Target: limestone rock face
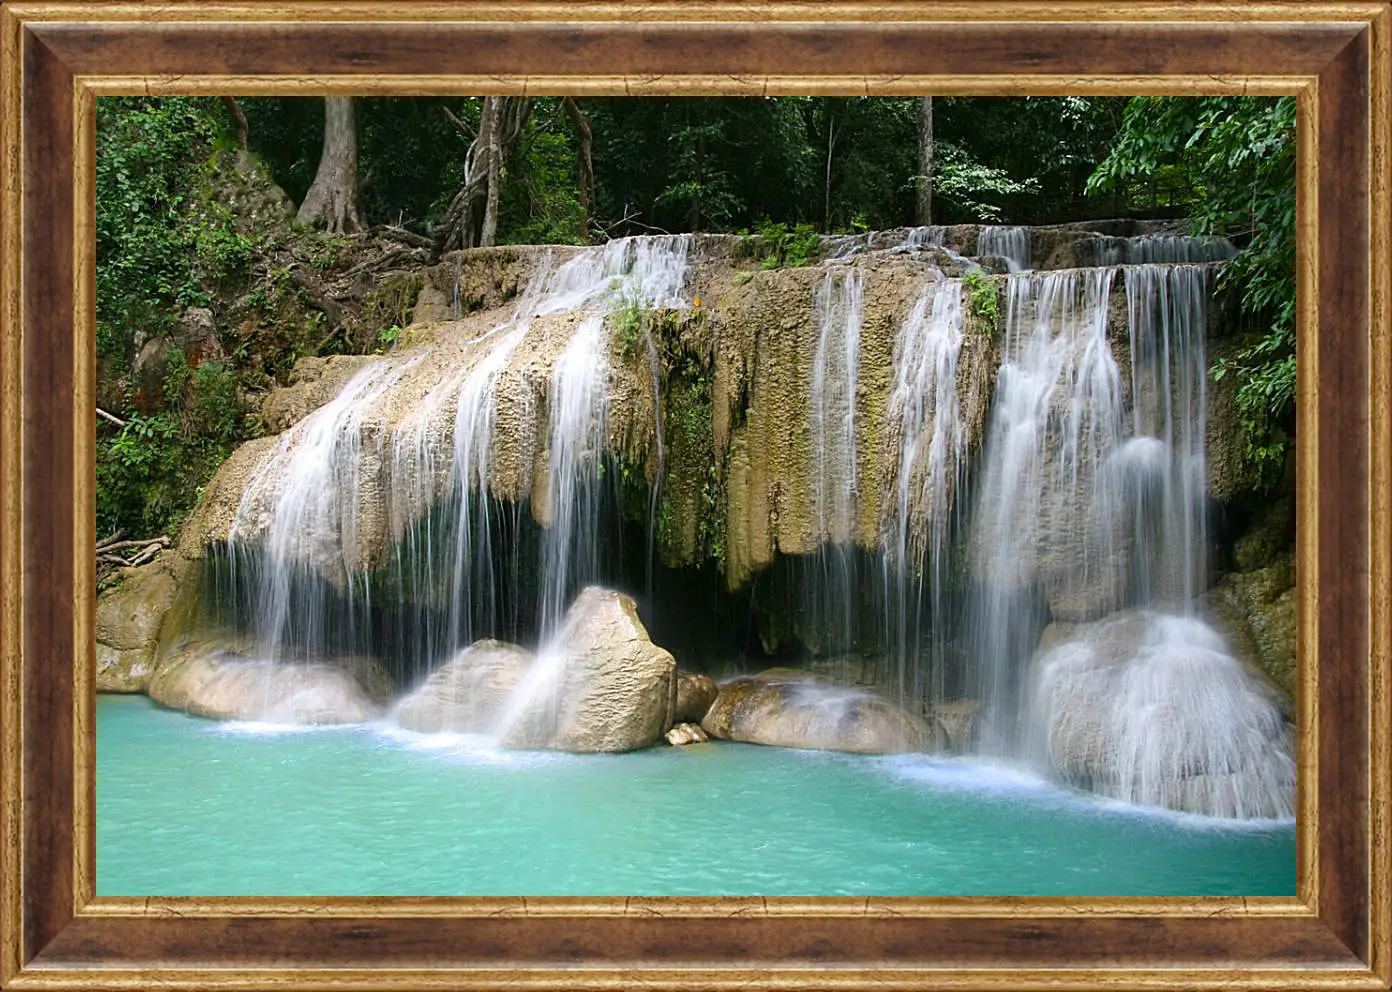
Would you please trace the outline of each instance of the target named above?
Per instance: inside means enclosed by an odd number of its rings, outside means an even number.
[[[96,646],[96,664],[97,672],[96,691],[114,693],[135,693],[144,691],[154,668],[153,660],[154,648],[121,650],[99,643]]]
[[[1195,617],[1128,612],[1095,623],[1052,631],[1053,646],[1043,651],[1035,663],[1033,747],[1038,759],[1068,784],[1127,801],[1220,817],[1267,818],[1291,815],[1294,801],[1294,767],[1289,736],[1276,694],[1231,655],[1222,635]]]
[[[407,729],[423,732],[489,733],[503,712],[510,696],[533,661],[534,655],[519,646],[492,639],[482,639],[466,648],[437,670],[421,685],[397,704],[394,715],[399,725]]]
[[[865,691],[834,686],[788,669],[773,669],[759,675],[735,679],[721,685],[719,695],[702,722],[702,728],[714,738],[785,747],[865,753],[893,753],[920,750],[931,738],[922,722],[885,699]]]
[[[177,593],[177,581],[163,562],[156,561],[141,567],[125,570],[119,585],[102,593],[97,599],[95,620],[97,647],[97,692],[138,692],[143,690],[154,666],[161,624]]]
[[[208,642],[191,642],[162,661],[146,689],[152,700],[163,706],[218,720],[253,720],[287,724],[331,724],[358,723],[376,718],[391,695],[391,679],[376,661],[355,658],[341,663],[276,664],[248,657],[240,650]]]
[[[1293,552],[1288,551],[1269,564],[1251,571],[1226,574],[1199,602],[1226,635],[1237,657],[1263,676],[1289,699],[1294,695],[1296,649],[1294,570]]]
[[[541,748],[580,752],[620,752],[653,745],[672,725],[677,699],[676,662],[671,654],[651,641],[630,597],[610,590],[588,586],[573,603],[558,641],[539,654],[510,698],[501,728],[503,745],[516,748]]]
[[[677,696],[676,707],[673,719],[678,723],[699,723],[714,702],[718,694],[718,686],[710,677],[700,674],[678,671],[677,676]]]

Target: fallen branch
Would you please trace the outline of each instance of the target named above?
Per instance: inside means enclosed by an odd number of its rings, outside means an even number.
[[[428,238],[397,226],[384,224],[373,227],[372,232],[393,240],[399,241],[417,248],[433,249],[434,243]]]
[[[118,529],[106,538],[98,541],[96,547],[98,551],[102,550],[120,539],[123,534],[122,530]]]
[[[170,541],[168,537],[163,535],[155,538],[119,541],[113,543],[101,545],[98,550],[107,553],[120,549],[133,548],[145,548],[150,545],[156,545],[162,547],[169,547]]]
[[[355,265],[341,274],[339,279],[346,279],[370,268],[383,268],[410,254],[410,248],[394,248],[378,256],[366,260]]]
[[[119,418],[98,407],[96,409],[97,415],[118,426],[124,428],[127,422]]]

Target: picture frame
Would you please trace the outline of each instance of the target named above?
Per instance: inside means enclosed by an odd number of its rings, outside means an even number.
[[[0,984],[6,989],[613,989],[1082,989],[1294,988],[1387,989],[1392,985],[1392,178],[1392,7],[1386,2],[917,2],[913,0],[546,2],[172,2],[157,4],[7,3],[0,12],[0,673]],[[360,899],[96,898],[94,858],[94,98],[106,94],[522,94],[1294,94],[1298,96],[1297,891],[1295,898],[560,898]]]

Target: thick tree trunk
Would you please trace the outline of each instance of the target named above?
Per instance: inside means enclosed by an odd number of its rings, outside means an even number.
[[[357,206],[357,141],[354,110],[352,97],[326,97],[325,102],[325,127],[323,148],[316,176],[297,214],[297,220],[303,224],[323,227],[336,234],[355,232],[362,228]]]
[[[919,168],[920,178],[917,189],[916,214],[918,223],[921,227],[932,224],[932,183],[934,160],[933,115],[933,97],[921,97],[919,119]]]
[[[519,138],[534,104],[533,98],[486,97],[478,134],[474,137],[466,154],[463,181],[435,234],[435,242],[438,252],[495,244],[498,224],[503,163],[508,151]],[[448,115],[467,134],[467,129],[454,115]],[[484,202],[481,217],[477,205],[481,197]]]
[[[478,242],[480,246],[493,246],[496,241],[502,165],[502,144],[500,135],[505,97],[485,97],[483,121],[480,132],[480,139],[484,144],[487,166],[487,189],[484,214]]]
[[[572,98],[566,96],[563,100],[563,105],[576,131],[579,149],[578,177],[578,198],[581,209],[580,228],[579,233],[582,241],[588,241],[591,212],[592,193],[594,182],[592,159],[593,136],[591,127],[586,117]]]

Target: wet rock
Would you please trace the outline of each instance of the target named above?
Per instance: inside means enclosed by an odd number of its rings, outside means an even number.
[[[172,571],[160,560],[146,565],[124,570],[117,585],[98,595],[95,614],[97,673],[97,692],[142,692],[154,666],[161,626],[177,594],[178,584]]]
[[[977,720],[981,707],[981,700],[967,698],[936,703],[929,716],[935,735],[935,752],[965,753],[971,749],[977,733]]]
[[[399,702],[394,712],[395,719],[403,728],[423,732],[487,733],[492,731],[510,696],[534,659],[534,654],[516,645],[492,639],[482,639],[464,649],[430,675],[424,683]]]
[[[921,750],[930,739],[924,723],[883,698],[863,690],[843,688],[818,681],[809,674],[788,669],[772,669],[755,676],[735,679],[722,685],[716,701],[701,723],[704,730],[714,738],[785,747],[865,753],[890,753]]]
[[[100,643],[96,644],[96,692],[131,693],[143,692],[154,669],[154,648],[148,648],[121,650]]]
[[[672,746],[682,746],[692,744],[709,742],[709,738],[705,731],[696,723],[684,722],[676,725],[665,734],[665,738]]]
[[[714,680],[705,675],[678,671],[677,676],[677,699],[673,719],[679,723],[699,723],[715,700],[718,694],[718,687]]]
[[[1063,782],[1126,801],[1219,817],[1266,818],[1291,815],[1294,799],[1294,765],[1289,734],[1276,694],[1233,657],[1221,635],[1197,618],[1132,612],[1053,634],[1054,646],[1042,652],[1035,663],[1033,749]]]
[[[147,693],[157,704],[194,715],[221,720],[252,720],[283,724],[339,724],[364,722],[379,717],[392,692],[391,678],[373,659],[346,659],[342,661],[280,664],[252,657],[246,647],[203,641],[187,643],[161,662],[148,684]]]
[[[1289,700],[1294,696],[1296,655],[1294,551],[1287,549],[1266,565],[1251,571],[1226,574],[1208,593],[1197,600],[1198,609],[1211,616],[1225,634],[1237,657],[1259,673]]]
[[[509,700],[502,728],[502,744],[516,748],[541,748],[580,752],[621,752],[653,745],[672,725],[677,699],[676,662],[671,654],[651,641],[630,597],[611,590],[588,586],[571,605],[558,642],[540,653]]]

